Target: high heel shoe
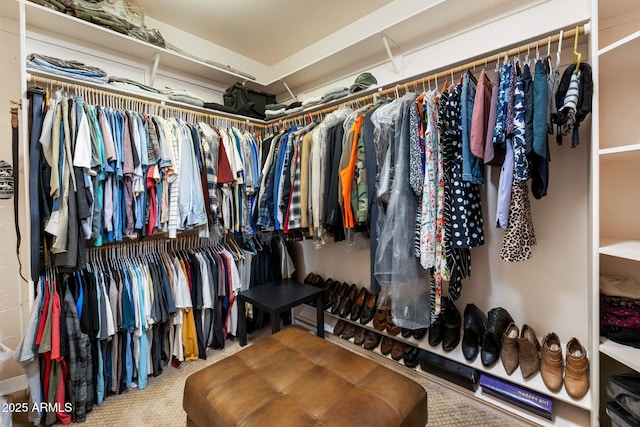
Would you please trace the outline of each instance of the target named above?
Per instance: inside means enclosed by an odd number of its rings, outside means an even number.
[[[507,375],[511,375],[519,365],[519,359],[518,344],[519,330],[517,326],[512,322],[508,327],[503,336],[502,345],[500,353],[500,358],[507,374]]]
[[[481,360],[483,365],[487,367],[492,365],[498,360],[502,344],[502,340],[504,333],[509,325],[513,320],[510,314],[503,307],[498,307],[489,311],[488,316],[487,328],[485,332],[481,353]]]
[[[487,322],[487,315],[476,306],[473,304],[467,304],[464,313],[464,334],[462,340],[462,350],[464,357],[471,362],[477,355],[484,336]]]
[[[522,328],[518,342],[519,361],[520,369],[523,379],[527,379],[533,375],[539,370],[540,364],[540,357],[539,353],[540,349],[540,345],[535,332],[529,325],[525,324]]]

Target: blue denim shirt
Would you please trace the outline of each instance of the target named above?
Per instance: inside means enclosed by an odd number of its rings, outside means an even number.
[[[477,85],[470,77],[469,73],[465,72],[463,78],[461,101],[462,154],[462,177],[463,181],[467,181],[475,184],[484,184],[483,167],[483,160],[477,157],[471,152],[470,139],[471,128],[476,90]]]

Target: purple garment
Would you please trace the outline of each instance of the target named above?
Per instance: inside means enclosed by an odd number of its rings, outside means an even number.
[[[498,147],[494,146],[493,142],[498,112],[498,100],[500,80],[500,73],[496,72],[494,75],[494,80],[492,86],[490,111],[487,126],[487,132],[484,153],[484,163],[493,166],[500,166],[504,160],[504,151]]]
[[[502,166],[499,182],[497,204],[497,216],[496,227],[507,230],[512,186],[514,167],[514,157],[511,139],[506,139],[506,153],[504,162]]]

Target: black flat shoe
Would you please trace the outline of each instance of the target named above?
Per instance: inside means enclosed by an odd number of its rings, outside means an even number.
[[[418,347],[407,345],[405,349],[404,359],[404,363],[407,367],[412,368],[418,367],[420,350]]]
[[[464,333],[462,341],[462,351],[465,358],[470,361],[476,357],[483,340],[487,323],[487,315],[474,304],[467,304],[464,313]]]
[[[513,320],[510,314],[502,307],[498,307],[489,311],[488,316],[487,327],[484,336],[481,353],[481,361],[484,366],[491,366],[498,360],[502,344],[502,340],[504,333],[509,325]]]
[[[357,295],[358,294],[358,290],[355,284],[352,284],[349,289],[346,295],[343,299],[338,310],[338,315],[343,318],[346,318],[348,314],[349,314],[354,303]]]
[[[373,319],[376,312],[377,295],[369,293],[362,308],[359,322],[364,325],[368,323]]]
[[[429,328],[420,328],[418,329],[414,329],[412,332],[413,337],[418,340],[422,339],[426,334],[428,329]]]
[[[402,337],[407,338],[409,338],[412,334],[412,330],[410,329],[405,328],[401,328],[401,333]]]
[[[323,289],[324,287],[323,302],[324,304],[323,309],[326,310],[330,308],[332,303],[332,295],[336,290],[337,286],[337,282],[335,282],[330,278],[324,281]]]
[[[352,307],[349,315],[351,320],[356,321],[360,318],[364,304],[369,294],[368,290],[366,288],[362,287],[358,293],[356,297]]]
[[[461,316],[458,310],[450,299],[447,299],[447,304],[445,307],[443,318],[444,324],[444,330],[442,342],[443,351],[451,351],[460,343]]]
[[[335,294],[333,301],[332,300],[331,311],[330,309],[331,314],[338,314],[339,309],[349,290],[349,285],[345,282],[343,282],[339,289]]]

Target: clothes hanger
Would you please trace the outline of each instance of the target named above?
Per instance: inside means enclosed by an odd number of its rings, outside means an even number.
[[[563,40],[563,36],[564,30],[560,30],[559,38],[558,43],[558,49],[556,55],[556,63],[555,67],[558,68],[560,64],[562,46]]]
[[[572,61],[572,65],[574,62],[576,65],[574,72],[577,73],[579,70],[579,68],[581,60],[581,52],[578,51],[579,27],[580,26],[577,26],[575,32],[574,45]]]

